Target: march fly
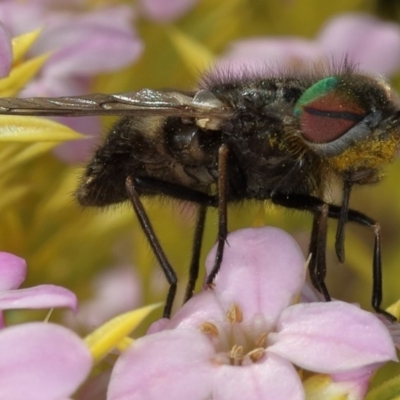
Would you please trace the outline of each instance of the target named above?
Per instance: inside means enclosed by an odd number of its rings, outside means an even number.
[[[381,307],[382,293],[381,237],[379,224],[368,216],[348,207],[352,186],[375,183],[381,179],[383,167],[395,158],[400,138],[400,103],[396,93],[382,77],[362,73],[346,62],[326,73],[316,71],[303,74],[287,73],[277,76],[234,76],[230,74],[208,75],[198,90],[191,92],[168,90],[145,90],[118,94],[93,94],[85,96],[53,98],[0,99],[0,114],[54,116],[118,115],[122,117],[110,131],[87,166],[76,192],[76,198],[81,205],[103,207],[126,201],[131,202],[143,230],[170,285],[164,312],[165,318],[170,316],[177,285],[177,277],[160,244],[142,203],[142,198],[161,195],[198,204],[198,209],[191,262],[185,300],[191,297],[198,275],[200,254],[207,208],[218,208],[218,229],[216,258],[212,269],[206,280],[206,285],[212,285],[221,265],[228,228],[227,204],[251,199],[270,202],[287,208],[308,211],[314,215],[309,250],[312,255],[309,267],[311,281],[328,301],[330,296],[325,284],[327,224],[329,218],[338,220],[335,243],[336,255],[341,262],[345,260],[344,242],[346,222],[351,222],[370,228],[374,234],[372,306],[376,312],[388,315]],[[343,192],[341,204],[333,204],[327,200],[328,188],[339,181]]]

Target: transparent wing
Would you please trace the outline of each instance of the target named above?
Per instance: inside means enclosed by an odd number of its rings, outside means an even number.
[[[139,91],[114,94],[93,94],[81,96],[47,98],[43,97],[23,98],[0,98],[0,114],[17,115],[56,116],[71,116],[76,117],[94,115],[114,115],[123,116],[146,115],[156,115],[203,118],[214,117],[222,119],[229,118],[233,113],[232,109],[221,102],[210,92],[206,90],[190,93],[183,93],[171,90],[159,91],[144,89]]]

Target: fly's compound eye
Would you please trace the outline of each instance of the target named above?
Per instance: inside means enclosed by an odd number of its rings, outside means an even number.
[[[381,118],[381,113],[377,111],[368,110],[361,104],[360,95],[350,88],[346,86],[342,80],[338,77],[328,77],[317,82],[304,92],[295,105],[294,112],[295,116],[299,118],[302,138],[308,145],[312,149],[318,154],[325,156],[335,156],[340,154],[348,148],[353,143],[364,138],[371,133],[372,129],[378,125]]]

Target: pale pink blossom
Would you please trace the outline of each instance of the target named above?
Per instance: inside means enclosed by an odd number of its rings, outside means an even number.
[[[11,68],[12,60],[12,49],[10,37],[8,32],[4,25],[0,21],[0,78],[6,77],[9,73]]]
[[[140,12],[147,18],[156,22],[170,22],[177,19],[181,17],[190,11],[198,2],[198,0],[140,0],[137,4]]]
[[[304,390],[296,367],[331,376],[334,381],[346,386],[353,396],[362,396],[365,392],[369,377],[377,367],[390,360],[397,360],[393,343],[389,332],[378,318],[356,306],[339,301],[307,303],[296,303],[305,280],[305,261],[299,248],[292,238],[282,231],[267,227],[256,229],[247,229],[229,234],[220,272],[212,289],[205,290],[186,303],[171,320],[160,320],[152,328],[147,336],[139,339],[119,358],[112,373],[108,395],[108,400],[161,399],[166,392],[173,399],[202,399],[206,398],[229,399],[304,399]],[[207,259],[208,272],[214,263],[215,247]]]
[[[135,273],[133,266],[117,266],[113,265],[96,276],[90,284],[90,290],[93,295],[91,299],[81,302],[78,311],[75,315],[67,314],[68,326],[76,326],[81,329],[92,330],[105,322],[115,316],[139,307],[141,300],[141,290],[139,278]]]
[[[75,333],[55,324],[45,323],[27,323],[5,328],[0,331],[0,398],[6,400],[65,400],[74,393],[90,372],[92,364],[92,357],[86,345]]]
[[[340,65],[346,57],[353,63],[363,70],[392,76],[400,68],[400,27],[396,24],[383,21],[375,17],[363,14],[344,14],[332,18],[324,25],[314,40],[305,39],[298,37],[280,36],[258,37],[233,42],[226,53],[221,56],[217,64],[222,71],[227,69],[233,73],[245,73],[243,72],[274,74],[279,73],[285,69],[298,70],[310,68],[310,65],[317,63],[333,64]]]
[[[78,3],[67,2],[63,5],[58,2],[37,1],[19,2],[12,0],[1,0],[0,5],[0,20],[13,37],[39,28],[43,29],[39,38],[29,51],[28,56],[33,57],[50,52],[50,56],[38,75],[28,83],[21,93],[22,97],[38,96],[53,97],[85,94],[89,92],[92,80],[97,74],[118,70],[136,61],[142,55],[143,45],[133,26],[134,13],[132,7],[123,5],[101,8],[84,13]],[[101,131],[101,125],[98,117],[85,117],[77,119],[62,119],[63,123],[89,136],[87,142],[81,140],[62,144],[57,148],[56,153],[62,159],[69,162],[83,162],[98,141]]]
[[[62,287],[53,285],[41,285],[29,288],[18,289],[26,278],[27,268],[25,260],[9,253],[4,252],[0,252],[0,328],[4,327],[2,311],[17,309],[35,309],[67,307],[76,312],[77,306],[77,299],[74,293]]]

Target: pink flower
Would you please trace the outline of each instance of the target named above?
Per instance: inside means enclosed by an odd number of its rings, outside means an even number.
[[[205,290],[186,303],[171,320],[159,320],[151,329],[151,333],[137,341],[119,357],[112,374],[108,394],[108,400],[160,399],[167,393],[170,399],[202,399],[206,398],[231,399],[304,399],[305,393],[296,367],[319,373],[330,374],[335,382],[345,382],[349,391],[358,395],[366,390],[366,380],[377,367],[390,360],[397,360],[393,343],[388,331],[377,317],[353,305],[338,301],[295,304],[305,280],[305,261],[299,248],[292,238],[281,230],[267,227],[256,229],[245,229],[229,235],[220,272],[217,276],[213,290]],[[206,260],[209,271],[215,258],[215,247]]]
[[[68,325],[81,328],[79,329],[92,329],[99,326],[116,315],[129,311],[139,306],[141,302],[141,287],[139,279],[132,266],[120,266],[114,265],[98,274],[89,285],[93,296],[91,299],[80,303],[79,310],[75,315],[68,315]]]
[[[12,36],[18,35],[39,28],[43,28],[42,34],[30,51],[29,56],[37,56],[51,51],[51,55],[42,69],[41,74],[30,82],[21,93],[22,97],[37,96],[64,96],[84,94],[90,91],[91,80],[95,75],[120,69],[136,61],[140,56],[143,50],[143,44],[136,34],[132,22],[134,17],[132,7],[126,6],[118,6],[99,9],[95,11],[84,13],[79,5],[68,2],[63,6],[57,2],[51,2],[41,1],[20,3],[13,0],[1,0],[0,5],[0,18]],[[98,117],[88,117],[76,119],[63,119],[62,122],[91,137],[84,144],[82,140],[62,144],[56,151],[57,155],[66,161],[73,162],[79,162],[85,160],[89,151],[93,148],[98,139],[101,132],[101,125]]]
[[[159,22],[170,22],[181,17],[192,9],[198,2],[198,0],[140,0],[139,5],[139,9],[144,16],[154,21]]]
[[[345,14],[331,19],[324,27],[315,40],[309,40],[293,37],[261,37],[239,41],[232,44],[230,49],[220,60],[218,64],[221,68],[240,73],[247,70],[251,72],[267,72],[278,73],[284,68],[296,69],[315,63],[333,60],[333,63],[339,64],[347,55],[350,61],[359,65],[361,69],[377,73],[388,75],[394,74],[400,67],[400,27],[396,24],[384,22],[374,17],[360,14]]]
[[[63,96],[83,94],[87,91],[88,79],[97,74],[121,68],[131,63],[139,57],[143,49],[143,44],[138,38],[132,26],[133,14],[132,8],[123,6],[106,8],[86,13],[81,12],[79,7],[74,8],[72,3],[69,7],[57,9],[57,3],[52,4],[30,2],[22,4],[11,0],[3,0],[0,4],[0,19],[13,37],[36,29],[45,27],[40,37],[30,51],[30,56],[36,56],[48,52],[53,52],[43,69],[41,75],[30,83],[23,92],[24,96]]]
[[[75,294],[65,288],[53,285],[41,285],[29,288],[19,289],[18,288],[26,278],[27,268],[24,260],[12,254],[4,252],[0,252],[0,328],[4,327],[2,311],[6,310],[27,308],[30,309],[36,309],[62,307],[68,307],[75,311],[77,308],[77,300]]]
[[[68,307],[76,311],[77,305],[76,296],[68,290],[61,287],[50,285],[44,285],[23,289],[17,289],[25,279],[27,270],[25,261],[20,258],[9,253],[0,252],[0,391],[0,399],[27,400],[44,400],[65,399],[74,392],[87,376],[91,370],[92,360],[89,350],[82,340],[74,333],[60,326],[48,323],[29,323],[8,327],[4,327],[2,310],[26,308],[34,309],[58,307]]]
[[[11,41],[8,33],[4,25],[0,21],[0,78],[6,77],[9,73],[11,68],[12,62],[12,50]]]
[[[28,323],[5,328],[0,331],[0,398],[12,400],[45,400],[66,399],[75,392],[79,385],[83,382],[90,372],[92,364],[92,357],[86,345],[75,333],[55,324],[45,323]]]

